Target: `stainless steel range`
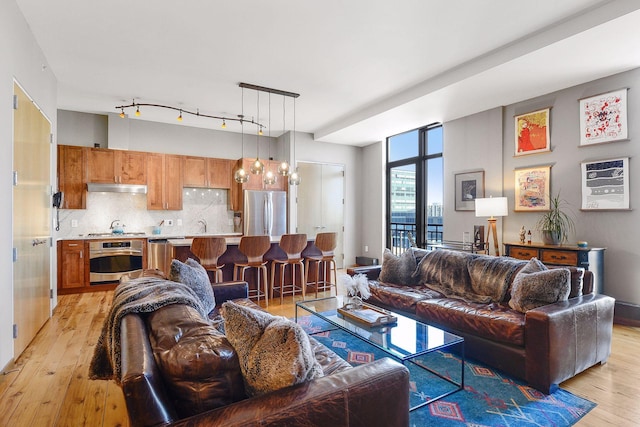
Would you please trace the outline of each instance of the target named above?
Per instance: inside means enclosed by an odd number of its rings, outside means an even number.
[[[89,245],[90,283],[92,285],[117,281],[125,274],[142,271],[143,259],[143,240],[114,239],[91,241]]]

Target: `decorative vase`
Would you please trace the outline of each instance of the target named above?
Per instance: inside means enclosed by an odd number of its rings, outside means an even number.
[[[363,301],[361,297],[357,295],[353,296],[349,295],[346,299],[345,308],[350,309],[361,309],[363,306]]]
[[[542,233],[542,239],[544,244],[551,245],[558,245],[560,244],[562,239],[560,233],[559,233],[552,231],[547,230],[543,230]]]

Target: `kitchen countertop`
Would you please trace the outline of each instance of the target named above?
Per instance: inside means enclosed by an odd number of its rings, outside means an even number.
[[[191,246],[193,238],[177,238],[173,239],[168,239],[167,243],[173,246]],[[242,235],[238,234],[239,235],[222,235],[219,237],[226,237],[226,243],[229,245],[239,245]],[[270,243],[280,243],[280,236],[271,236]]]
[[[149,233],[141,234],[110,234],[107,233],[99,235],[80,234],[76,236],[69,236],[57,239],[58,240],[94,240],[117,239],[149,239],[153,240],[156,239],[179,240],[184,239],[189,240],[189,245],[192,239],[186,239],[184,234],[177,235],[163,234],[153,234]],[[240,233],[224,233],[218,234],[204,233],[186,234],[189,238],[198,237],[224,237],[232,239],[236,238],[239,243],[239,238],[243,235]]]

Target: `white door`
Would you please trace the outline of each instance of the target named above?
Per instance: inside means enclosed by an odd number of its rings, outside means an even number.
[[[335,259],[338,268],[342,268],[344,263],[343,235],[344,221],[344,165],[298,162],[298,169],[302,179],[298,189],[297,211],[298,223],[297,233],[305,233],[311,238],[315,238],[316,234],[322,232],[337,232],[337,246],[335,252]]]
[[[13,230],[13,244],[15,259],[13,266],[14,312],[14,358],[17,359],[50,316],[50,269],[51,213],[52,205],[50,181],[51,124],[35,104],[18,85],[14,83],[14,94],[17,98],[17,107],[14,111],[14,153]]]

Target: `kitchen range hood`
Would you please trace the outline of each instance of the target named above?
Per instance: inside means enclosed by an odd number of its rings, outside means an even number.
[[[147,186],[145,185],[124,184],[110,183],[87,183],[87,191],[92,192],[109,192],[126,193],[147,194]]]

